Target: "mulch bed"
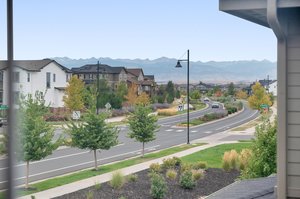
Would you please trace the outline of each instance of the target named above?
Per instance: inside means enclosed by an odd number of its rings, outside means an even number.
[[[188,190],[184,189],[179,186],[179,174],[176,180],[170,180],[166,178],[168,189],[165,199],[198,199],[202,196],[206,196],[234,182],[240,173],[234,170],[229,172],[225,172],[225,171],[221,169],[210,168],[206,169],[204,178],[197,181],[197,185],[194,189]],[[94,186],[86,189],[80,190],[76,192],[58,197],[55,199],[72,199],[87,198],[88,192],[93,192],[93,198],[102,199],[117,199],[121,197],[125,197],[127,199],[152,199],[150,192],[151,182],[150,184],[150,179],[148,176],[149,170],[145,170],[137,173],[138,177],[137,181],[133,182],[127,182],[120,190],[115,190],[110,186],[108,182],[101,184],[100,189],[96,190]]]

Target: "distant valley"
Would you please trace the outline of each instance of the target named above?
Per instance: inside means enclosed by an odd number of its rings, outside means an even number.
[[[251,82],[260,79],[266,79],[268,74],[271,79],[276,79],[276,63],[266,60],[260,61],[253,60],[249,61],[235,61],[215,62],[217,61],[203,62],[199,61],[195,62],[190,62],[190,83],[198,83],[199,81],[213,83],[242,82]],[[177,60],[175,59],[164,57],[152,60],[146,59],[122,59],[100,58],[77,59],[73,59],[66,57],[54,57],[53,59],[59,63],[69,68],[82,66],[86,64],[96,64],[98,60],[103,64],[106,64],[112,66],[123,66],[129,68],[136,68],[138,67],[143,68],[145,75],[155,75],[155,78],[158,83],[164,83],[170,80],[177,83],[186,83],[186,63],[182,63],[183,68],[175,68]]]

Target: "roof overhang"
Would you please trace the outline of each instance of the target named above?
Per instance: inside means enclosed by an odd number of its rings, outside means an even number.
[[[267,18],[267,6],[268,0],[219,0],[219,8],[220,10],[233,15],[244,19],[266,27],[270,27]],[[298,0],[278,0],[277,5],[278,9],[300,7],[300,1]]]

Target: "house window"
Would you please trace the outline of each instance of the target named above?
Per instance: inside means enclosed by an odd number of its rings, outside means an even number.
[[[91,74],[89,74],[89,79],[93,79],[93,75]]]
[[[52,73],[48,72],[46,74],[46,88],[50,88],[51,84],[50,86],[51,77],[51,74]]]
[[[27,82],[30,82],[30,73],[27,73]]]
[[[69,75],[67,74],[66,74],[66,81],[67,83],[69,79]]]
[[[56,74],[53,74],[53,82],[56,82]]]
[[[13,75],[13,82],[18,83],[20,82],[20,73],[18,72],[14,72]]]

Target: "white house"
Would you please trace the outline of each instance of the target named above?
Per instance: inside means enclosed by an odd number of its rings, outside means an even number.
[[[273,80],[269,85],[269,89],[268,87],[269,91],[269,93],[273,93],[274,96],[277,96],[277,80]]]
[[[14,74],[13,78],[14,88],[14,99],[18,98],[21,93],[25,95],[30,94],[34,95],[38,91],[45,93],[45,98],[46,104],[53,108],[62,107],[64,106],[63,99],[65,89],[67,85],[68,81],[71,77],[72,73],[69,69],[61,65],[54,60],[48,59],[44,59],[42,60],[18,60],[14,61]],[[0,61],[0,69],[3,73],[3,104],[8,104],[7,99],[7,83],[8,85],[7,76],[8,75],[7,68],[7,61]]]

